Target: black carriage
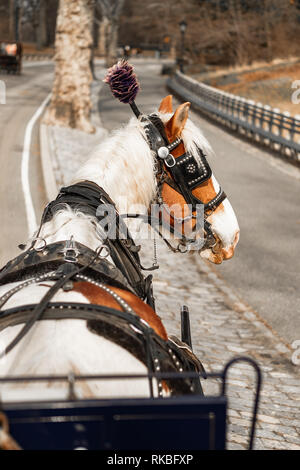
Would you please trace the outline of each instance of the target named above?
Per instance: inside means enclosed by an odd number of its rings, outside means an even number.
[[[5,71],[8,73],[20,74],[22,67],[22,56],[23,48],[21,42],[1,41],[0,44],[0,70]]]

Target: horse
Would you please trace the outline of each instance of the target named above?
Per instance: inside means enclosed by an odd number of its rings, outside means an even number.
[[[128,212],[139,208],[143,223],[157,222],[156,230],[171,249],[183,257],[193,249],[214,264],[232,258],[239,238],[239,226],[231,204],[213,174],[207,160],[213,155],[212,149],[200,130],[193,123],[188,116],[190,103],[183,103],[173,112],[172,98],[169,94],[162,101],[157,111],[140,119],[134,117],[122,128],[117,130],[100,143],[76,174],[69,186],[61,189],[56,199],[46,206],[38,230],[22,249],[22,253],[0,270],[0,378],[23,376],[25,381],[1,385],[1,400],[31,400],[67,396],[69,389],[66,383],[52,380],[56,376],[89,376],[100,372],[105,375],[136,374],[146,375],[150,372],[196,370],[197,360],[189,348],[174,338],[169,338],[162,320],[156,312],[150,274],[145,277],[139,255],[139,247],[127,229],[125,218],[135,217]],[[193,393],[193,384],[188,379],[178,386],[170,381],[156,381],[151,387],[148,378],[128,380],[81,380],[76,383],[76,398],[167,396],[181,392]],[[198,227],[196,206],[202,207],[203,225]],[[29,377],[46,376],[43,385],[25,379]],[[153,215],[150,210],[153,203],[156,208]],[[116,235],[108,236],[114,229]]]

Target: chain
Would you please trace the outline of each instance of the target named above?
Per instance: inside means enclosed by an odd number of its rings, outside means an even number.
[[[158,266],[157,248],[157,243],[155,238],[154,237],[153,244],[153,266]]]

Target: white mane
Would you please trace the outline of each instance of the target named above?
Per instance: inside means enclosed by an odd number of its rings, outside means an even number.
[[[72,182],[75,183],[84,180],[88,180],[93,181],[105,190],[116,204],[118,210],[125,210],[124,203],[130,206],[140,204],[148,208],[156,192],[156,185],[154,169],[154,158],[146,139],[143,127],[136,118],[132,118],[128,125],[114,132],[103,141],[93,152],[88,160],[80,169],[76,174]]]
[[[123,205],[126,199],[127,207],[140,204],[148,208],[156,192],[155,170],[154,172],[155,157],[147,142],[143,126],[134,116],[125,127],[115,131],[104,140],[93,152],[87,161],[76,174],[72,182],[75,183],[84,180],[90,180],[95,182],[107,192],[116,204],[119,210],[124,209]],[[213,155],[212,149],[200,130],[188,119],[182,134],[185,149],[190,152],[198,159],[197,146],[201,148],[208,157]],[[159,113],[157,114],[165,124],[172,115]]]

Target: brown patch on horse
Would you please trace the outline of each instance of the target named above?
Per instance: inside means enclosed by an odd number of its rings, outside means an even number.
[[[122,298],[134,311],[141,318],[147,322],[150,326],[162,339],[167,340],[168,336],[160,318],[150,306],[146,304],[139,298],[130,292],[113,286],[107,286]],[[122,311],[121,307],[117,302],[110,294],[98,287],[88,282],[76,282],[74,285],[73,290],[80,293],[86,297],[92,304],[101,305]]]
[[[167,113],[171,113],[173,112],[172,99],[173,98],[172,95],[169,95],[164,98],[163,98],[159,107],[159,112],[167,114]]]

